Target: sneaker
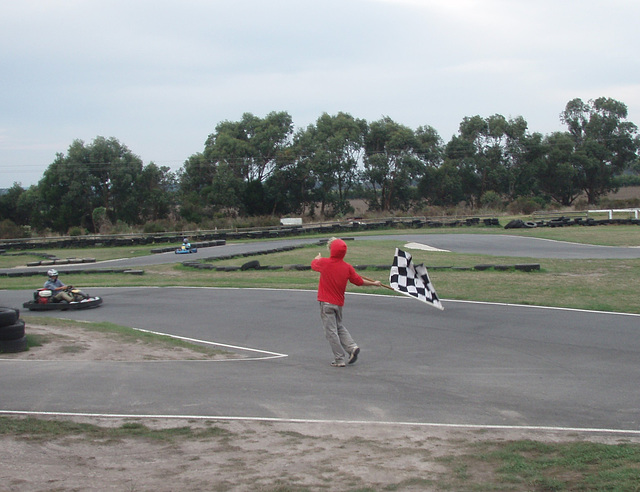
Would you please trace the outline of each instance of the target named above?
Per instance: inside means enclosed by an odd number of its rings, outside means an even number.
[[[356,347],[350,355],[350,357],[348,363],[351,364],[355,363],[357,359],[360,352],[360,348],[358,347]]]
[[[347,365],[344,362],[340,361],[341,362],[332,361],[331,364],[332,367],[344,367]]]

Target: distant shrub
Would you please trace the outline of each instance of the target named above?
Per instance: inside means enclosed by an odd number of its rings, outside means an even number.
[[[68,229],[68,236],[75,237],[85,235],[85,231],[82,227],[76,226],[74,226]]]
[[[494,191],[486,191],[481,198],[480,203],[481,207],[486,209],[497,210],[501,210],[504,208],[502,199],[500,195]]]
[[[628,174],[621,175],[613,177],[613,182],[616,187],[635,186],[640,186],[640,175]]]
[[[615,209],[636,208],[640,208],[640,198],[619,199],[601,198],[598,202],[598,207],[605,209]]]
[[[512,214],[520,214],[529,215],[538,210],[542,210],[546,207],[546,203],[541,199],[537,197],[518,197],[516,200],[508,204],[507,209]]]
[[[155,222],[146,222],[143,228],[144,233],[151,234],[155,233],[159,233],[167,231],[167,225],[163,223],[158,221],[153,221]]]
[[[20,238],[25,237],[23,228],[15,224],[11,219],[5,219],[0,222],[0,238],[5,239],[16,239]]]

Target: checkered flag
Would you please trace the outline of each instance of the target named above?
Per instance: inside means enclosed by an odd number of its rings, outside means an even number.
[[[416,266],[413,264],[411,254],[396,248],[393,264],[391,268],[389,280],[391,288],[396,291],[424,302],[444,311],[444,309],[430,281],[426,267],[422,263]]]

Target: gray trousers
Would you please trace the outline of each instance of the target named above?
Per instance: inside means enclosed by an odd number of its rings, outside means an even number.
[[[357,346],[350,334],[342,323],[342,306],[339,306],[324,302],[320,302],[321,316],[325,331],[325,335],[330,345],[336,362],[343,362],[345,358],[345,353],[350,354]]]

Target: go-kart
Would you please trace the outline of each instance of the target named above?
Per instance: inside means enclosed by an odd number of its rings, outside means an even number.
[[[62,300],[55,300],[54,295],[52,290],[43,288],[37,289],[33,295],[33,300],[24,303],[23,307],[32,311],[58,310],[79,309],[83,309],[96,307],[103,303],[102,298],[95,296],[90,296],[78,289],[68,285],[66,291],[72,295],[73,300],[69,302]]]
[[[191,245],[187,245],[183,244],[180,248],[176,249],[175,253],[178,254],[183,254],[194,253],[198,252],[196,247],[191,247]]]

